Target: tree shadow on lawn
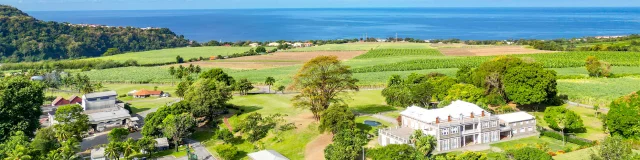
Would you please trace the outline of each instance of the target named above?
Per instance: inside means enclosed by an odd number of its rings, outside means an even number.
[[[233,160],[239,160],[245,157],[247,157],[248,152],[242,151],[243,150],[238,150],[236,154],[233,158]]]
[[[370,104],[368,105],[360,105],[353,107],[352,106],[352,111],[356,113],[367,114],[373,114],[383,112],[394,111],[398,110],[397,109],[391,106],[386,105]]]
[[[238,108],[243,110],[243,114],[246,113],[248,113],[253,112],[258,110],[263,109],[263,107],[257,106],[248,106],[238,105],[234,105],[234,107]]]
[[[366,124],[362,123],[356,123],[356,127],[359,129],[368,133],[369,132],[374,128]]]

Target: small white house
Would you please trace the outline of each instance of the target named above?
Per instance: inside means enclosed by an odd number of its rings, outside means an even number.
[[[105,148],[101,147],[100,148],[92,149],[91,152],[91,160],[105,160],[107,159],[105,155]]]
[[[295,43],[293,43],[293,47],[303,47],[303,43],[297,42]]]
[[[257,43],[250,43],[249,46],[254,47],[256,47],[260,45]]]
[[[270,43],[266,46],[272,47],[276,47],[280,45],[280,44],[276,42],[271,42],[273,43]]]

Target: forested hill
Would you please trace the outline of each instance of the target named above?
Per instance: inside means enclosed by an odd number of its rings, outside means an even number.
[[[188,46],[189,42],[183,36],[179,36],[168,29],[164,28],[160,29],[144,29],[128,27],[107,27],[101,26],[95,27],[71,25],[67,23],[51,22],[47,22],[36,19],[16,8],[4,5],[0,5],[0,63],[5,62],[34,61],[53,59],[60,59],[101,56],[110,48],[117,48],[117,50],[111,49],[111,53],[119,53],[131,51],[139,51]]]

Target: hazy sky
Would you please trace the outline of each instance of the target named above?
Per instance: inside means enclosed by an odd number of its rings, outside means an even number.
[[[225,9],[248,8],[336,8],[359,7],[640,7],[640,0],[0,0],[0,4],[6,4],[11,5],[23,10],[31,11],[54,10],[151,10],[174,9]]]

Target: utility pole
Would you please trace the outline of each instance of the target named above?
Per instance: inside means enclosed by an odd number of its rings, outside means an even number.
[[[395,42],[399,41],[398,40],[398,34],[396,32],[396,38],[395,39],[396,41]]]

